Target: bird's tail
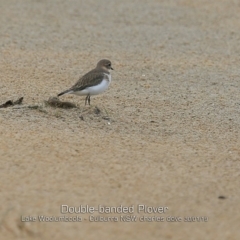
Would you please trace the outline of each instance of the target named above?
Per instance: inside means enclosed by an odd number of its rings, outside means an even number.
[[[66,90],[62,92],[57,95],[58,97],[65,94],[72,92],[73,91],[69,89],[67,90]]]

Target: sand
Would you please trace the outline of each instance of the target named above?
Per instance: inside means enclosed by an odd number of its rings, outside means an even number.
[[[179,239],[240,239],[239,225],[240,221],[240,96],[239,92],[240,70],[240,34],[239,30],[240,8],[238,1],[168,0],[109,1],[78,1],[16,0],[8,1],[0,0],[0,30],[0,104],[23,97],[23,104],[0,109],[0,230],[2,239]],[[77,108],[67,109],[56,108],[46,105],[44,101],[73,85],[81,75],[94,68],[98,60],[104,58],[111,59],[113,67],[111,86],[104,94],[92,97],[90,106],[84,106],[84,97],[70,95],[61,97],[61,101],[67,101],[77,104]],[[92,213],[61,213],[61,205],[67,205],[71,211],[72,207],[91,207],[96,210]],[[119,208],[120,212],[100,213],[96,209],[100,206]],[[39,216],[53,217],[47,222],[41,222]],[[99,222],[97,217],[113,217],[116,221],[111,218]],[[153,212],[162,208],[166,211]],[[65,219],[57,222],[59,216]]]

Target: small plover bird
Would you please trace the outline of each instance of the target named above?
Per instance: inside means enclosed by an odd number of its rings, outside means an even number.
[[[65,94],[73,94],[81,96],[86,96],[85,101],[85,105],[88,103],[90,106],[90,98],[92,95],[96,95],[101,93],[105,91],[108,87],[109,86],[111,81],[111,77],[110,70],[114,70],[113,69],[111,65],[111,61],[110,61],[106,59],[101,59],[97,64],[96,68],[87,73],[83,76],[69,89],[62,92],[58,94],[58,97]]]

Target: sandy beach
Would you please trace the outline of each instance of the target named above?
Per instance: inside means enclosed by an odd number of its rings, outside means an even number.
[[[170,239],[189,239],[193,240],[212,239],[240,239],[239,225],[240,221],[240,74],[240,5],[237,1],[173,0],[127,1],[105,0],[101,1],[53,0],[14,0],[8,1],[0,0],[0,105],[23,97],[23,103],[0,109],[0,234],[5,240],[18,239],[137,239],[141,240]],[[103,58],[111,59],[113,68],[111,85],[107,91],[91,98],[91,106],[84,106],[85,97],[70,95],[61,96],[60,100],[76,104],[76,108],[66,109],[49,106],[46,101],[74,84],[82,75],[95,67],[97,62]]]

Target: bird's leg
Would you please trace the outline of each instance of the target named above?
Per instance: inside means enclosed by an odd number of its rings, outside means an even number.
[[[85,105],[88,103],[90,106],[90,95],[87,95],[85,99]]]
[[[89,95],[87,95],[85,99],[85,106],[87,103]]]

